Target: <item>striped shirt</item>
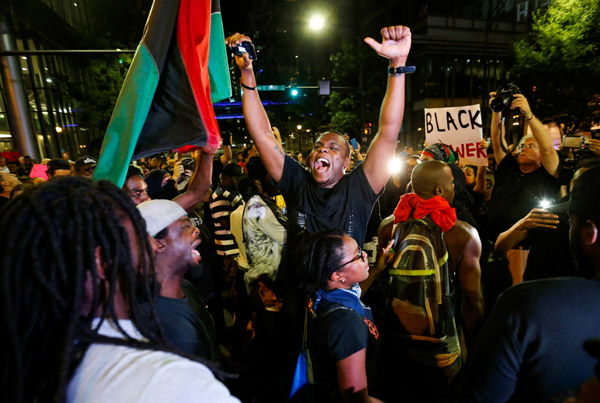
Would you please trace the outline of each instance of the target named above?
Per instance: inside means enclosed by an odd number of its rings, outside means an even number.
[[[214,237],[216,251],[218,255],[222,256],[237,255],[239,252],[235,239],[230,229],[230,215],[238,206],[242,205],[243,201],[241,196],[237,191],[224,188],[220,186],[213,192],[211,197],[210,208],[215,230]]]

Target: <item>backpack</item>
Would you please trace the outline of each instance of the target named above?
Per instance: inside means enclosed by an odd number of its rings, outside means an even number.
[[[428,216],[421,219],[410,218],[399,224],[393,234],[395,255],[387,270],[387,284],[383,284],[385,296],[383,318],[385,327],[393,338],[440,342],[446,337],[454,323],[453,293],[452,284],[448,268],[448,253],[441,228]]]

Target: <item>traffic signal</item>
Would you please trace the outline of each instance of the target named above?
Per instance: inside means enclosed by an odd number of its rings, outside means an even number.
[[[370,135],[371,134],[372,124],[373,123],[367,123],[364,125],[364,129],[363,133],[366,135]]]
[[[296,82],[296,78],[292,77],[291,79],[290,77],[290,94],[292,97],[296,97],[299,95],[299,91],[298,91]]]

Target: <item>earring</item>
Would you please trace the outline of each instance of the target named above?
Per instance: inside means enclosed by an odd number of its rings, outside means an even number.
[[[345,279],[343,278],[342,277],[340,281],[343,283],[345,283]]]

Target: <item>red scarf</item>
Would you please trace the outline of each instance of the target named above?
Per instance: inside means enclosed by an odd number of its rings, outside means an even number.
[[[455,209],[450,206],[447,200],[440,196],[435,196],[429,199],[424,199],[413,193],[407,193],[402,196],[393,214],[395,218],[394,224],[407,220],[414,208],[413,218],[420,219],[430,214],[433,221],[445,232],[453,227],[457,219]]]

